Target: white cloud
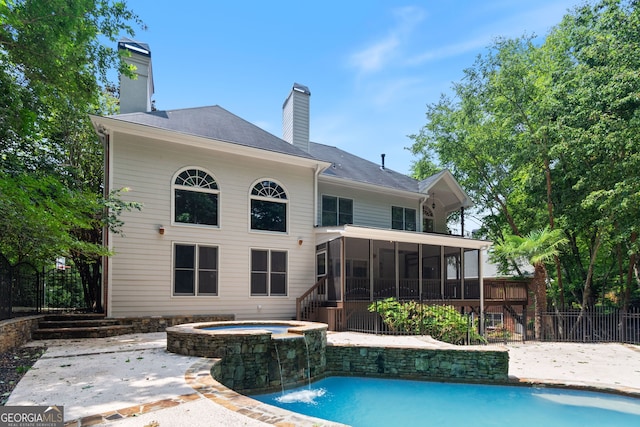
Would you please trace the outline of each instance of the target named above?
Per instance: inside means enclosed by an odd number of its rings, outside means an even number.
[[[382,68],[391,58],[395,49],[398,45],[399,41],[395,35],[391,34],[389,37],[359,52],[352,54],[349,63],[361,72],[369,72],[376,71]]]
[[[412,97],[418,86],[424,82],[421,78],[401,78],[382,82],[375,90],[370,92],[375,94],[373,98],[373,103],[378,107],[385,107],[401,99]]]
[[[352,54],[349,59],[349,64],[361,73],[374,72],[383,68],[397,57],[398,51],[414,29],[424,18],[425,14],[421,9],[414,7],[404,7],[393,11],[396,21],[395,26],[391,29],[386,37],[359,51]]]
[[[484,36],[461,42],[426,51],[407,59],[406,63],[409,65],[418,65],[427,62],[456,56],[485,48],[491,43],[491,36]]]

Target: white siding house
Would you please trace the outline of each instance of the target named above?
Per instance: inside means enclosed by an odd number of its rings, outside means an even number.
[[[446,218],[451,212],[471,206],[471,202],[447,170],[420,182],[331,146],[309,142],[309,88],[295,83],[283,106],[283,138],[276,137],[218,106],[151,112],[151,102],[139,102],[139,92],[152,93],[153,83],[150,73],[147,79],[140,79],[141,88],[123,77],[121,105],[139,105],[138,111],[112,116],[91,118],[106,147],[107,190],[128,189],[122,198],[143,204],[141,210],[122,213],[123,234],[108,235],[108,244],[114,254],[105,265],[104,284],[107,315],[112,317],[189,314],[233,314],[238,319],[288,319],[296,316],[296,299],[315,284],[319,276],[333,272],[343,279],[354,269],[344,245],[369,239],[370,243],[359,245],[376,249],[378,240],[392,243],[379,250],[389,265],[374,264],[375,254],[362,255],[357,264],[365,267],[372,297],[389,295],[376,293],[376,271],[396,269],[396,288],[405,275],[411,275],[412,292],[425,294],[427,274],[439,293],[447,293],[448,279],[443,267],[446,260],[463,264],[467,251],[479,252],[491,243],[446,234]],[[129,40],[119,46],[128,50],[142,70],[151,70],[149,46]],[[333,244],[333,258],[320,262],[319,254],[326,257],[328,243],[339,241],[344,246]],[[427,267],[427,253],[437,253],[436,266]],[[457,277],[455,286],[464,291],[465,277]],[[337,298],[348,298],[344,285]],[[482,280],[475,267],[475,283]],[[138,101],[128,101],[128,90]],[[415,254],[405,246],[415,245]],[[459,265],[458,272],[470,269]]]

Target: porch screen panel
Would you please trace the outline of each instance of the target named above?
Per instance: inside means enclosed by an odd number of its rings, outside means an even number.
[[[461,248],[451,247],[445,247],[444,249],[445,267],[445,281],[444,298],[449,299],[462,299],[461,290],[461,280],[462,276],[461,267]]]
[[[442,299],[441,284],[441,246],[426,245],[422,245],[422,294],[424,299]]]
[[[402,243],[398,243],[398,256],[399,284],[399,299],[418,299],[420,295],[419,286],[419,244],[400,242]]]
[[[464,297],[468,299],[479,299],[480,296],[479,264],[479,250],[475,249],[464,249]]]
[[[342,239],[338,238],[330,242],[328,246],[328,267],[327,274],[328,272],[327,285],[327,297],[329,301],[340,301],[342,296],[341,287],[342,280],[341,265],[341,247]]]
[[[394,242],[374,240],[373,245],[373,259],[374,275],[373,279],[374,285],[374,298],[381,298],[396,297],[396,273],[395,250],[395,246]]]
[[[371,242],[367,239],[362,239],[346,238],[345,241],[345,300],[370,300],[371,295],[370,282],[370,270],[369,266],[370,254],[369,247]]]

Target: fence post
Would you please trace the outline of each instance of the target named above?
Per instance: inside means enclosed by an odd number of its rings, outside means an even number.
[[[523,316],[522,314],[523,325],[522,342],[525,343],[527,339],[528,326],[527,317],[527,306],[523,306]]]

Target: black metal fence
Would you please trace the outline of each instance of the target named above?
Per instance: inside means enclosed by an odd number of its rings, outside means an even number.
[[[602,342],[614,342],[640,344],[640,309],[636,308],[625,311],[615,308],[598,308],[584,311],[577,310],[543,313],[540,324],[542,329],[540,336],[542,341],[595,343]],[[431,301],[419,302],[414,300],[403,302],[415,305],[407,310],[394,321],[375,308],[381,301],[367,302],[363,301],[343,303],[342,309],[333,311],[335,318],[331,320],[338,330],[371,333],[385,335],[416,335],[425,334],[422,325],[429,323],[421,316],[433,316],[435,312],[424,309],[427,305],[436,305],[454,307],[446,301],[435,303]],[[536,336],[534,328],[535,318],[532,310],[527,311],[523,306],[489,306],[484,313],[484,331],[482,335],[487,343],[508,343],[534,341]],[[465,343],[478,343],[472,338],[474,333],[480,330],[480,321],[477,311],[463,313],[461,307],[455,307],[455,314],[451,310],[437,311],[438,315],[450,312],[459,324],[461,316],[467,328]],[[446,322],[450,328],[453,324],[450,319]]]
[[[640,344],[640,309],[635,308],[625,311],[615,308],[597,308],[588,310],[575,310],[543,314],[541,323],[543,332],[542,340],[547,341],[580,342],[588,343],[605,342],[616,342]]]
[[[12,266],[4,257],[0,256],[0,320],[18,316],[45,312],[74,311],[82,310],[86,308],[83,288],[79,272],[72,266],[60,264],[53,268],[45,269],[39,269],[28,263],[22,263]]]

